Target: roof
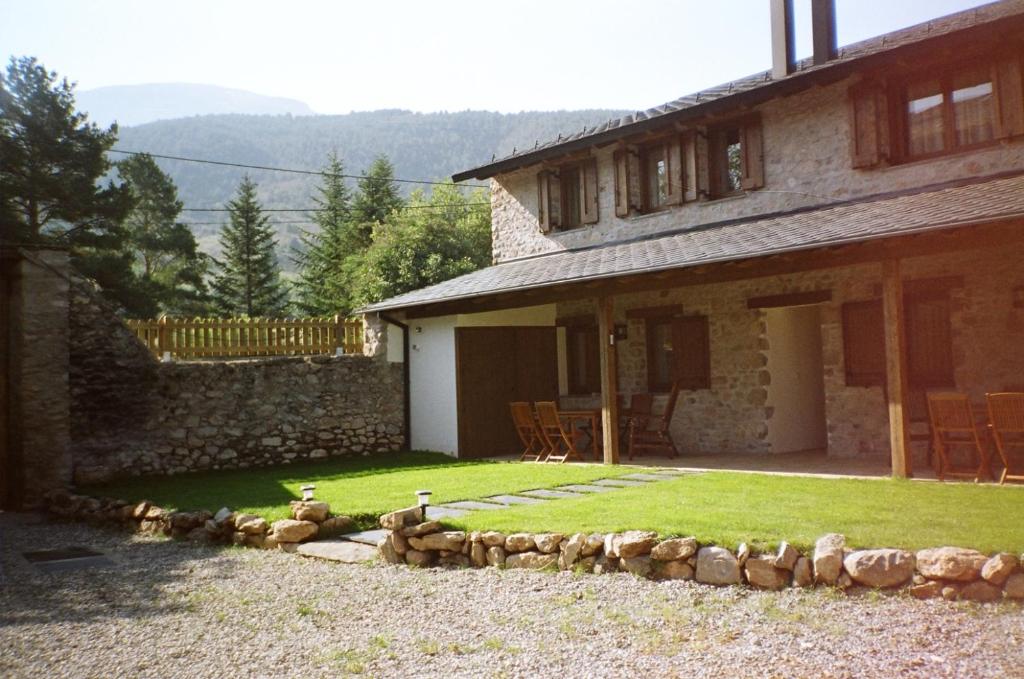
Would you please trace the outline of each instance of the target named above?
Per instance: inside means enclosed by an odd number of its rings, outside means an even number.
[[[1024,218],[1024,173],[930,187],[920,191],[887,195],[705,225],[608,244],[541,255],[500,263],[441,283],[404,294],[364,307],[361,312],[385,311],[501,293],[717,263],[938,230],[1014,218]]]
[[[783,88],[810,86],[817,76],[830,74],[836,78],[846,77],[852,64],[905,47],[999,21],[1024,15],[1024,0],[1003,0],[943,17],[840,48],[835,59],[816,66],[810,58],[799,61],[793,74],[779,80],[773,79],[770,70],[682,97],[662,105],[593,126],[567,132],[525,151],[515,151],[509,156],[451,176],[456,183],[472,178],[482,179],[537,163],[549,158],[596,145],[600,145],[677,120],[704,115],[711,106],[721,107],[740,103],[738,98],[761,95],[764,99],[784,93]]]

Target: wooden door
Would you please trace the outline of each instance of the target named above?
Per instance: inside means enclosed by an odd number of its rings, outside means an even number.
[[[459,448],[459,458],[470,458],[519,453],[521,447],[511,420],[508,403],[512,401],[556,400],[558,391],[556,337],[554,327],[480,327],[482,328],[456,328],[456,354]]]

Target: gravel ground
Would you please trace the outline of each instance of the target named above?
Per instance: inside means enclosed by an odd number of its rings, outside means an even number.
[[[855,677],[859,676],[1024,677],[1024,611],[1017,605],[980,606],[866,593],[844,595],[827,591],[768,593],[679,582],[654,584],[628,575],[594,576],[485,570],[419,570],[386,566],[347,566],[276,552],[204,547],[139,537],[86,526],[41,522],[30,516],[0,515],[0,677],[309,677],[363,674],[370,676],[606,676]],[[117,563],[114,567],[45,575],[22,559],[22,551],[80,545],[104,551]]]

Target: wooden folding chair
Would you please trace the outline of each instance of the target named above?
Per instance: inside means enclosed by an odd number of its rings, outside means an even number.
[[[666,450],[671,457],[676,457],[679,453],[671,435],[670,427],[680,391],[680,386],[678,382],[673,384],[664,410],[660,417],[651,416],[645,423],[642,418],[634,418],[630,424],[629,459],[633,459],[635,453],[645,450]]]
[[[565,462],[572,458],[582,461],[582,457],[577,446],[577,437],[573,431],[566,429],[559,415],[556,402],[542,401],[535,404],[540,430],[548,450],[544,462]]]
[[[533,461],[538,462],[548,455],[549,450],[544,437],[539,427],[529,402],[510,402],[510,408],[514,425],[524,447],[521,457],[521,461]]]
[[[944,481],[946,476],[969,478],[980,481],[983,474],[987,474],[988,464],[987,453],[978,432],[969,398],[966,394],[953,392],[928,392],[926,397],[935,451],[937,455],[937,477]],[[955,466],[953,459],[954,451],[964,450],[969,459],[965,466]]]
[[[633,458],[635,451],[634,445],[639,437],[639,432],[646,431],[650,424],[653,412],[653,396],[648,393],[633,393],[630,398],[629,415],[626,422],[626,445],[629,459]]]
[[[998,483],[1004,484],[1007,479],[1020,481],[1024,479],[1024,393],[1016,392],[986,393],[989,421],[996,450],[1004,466]]]

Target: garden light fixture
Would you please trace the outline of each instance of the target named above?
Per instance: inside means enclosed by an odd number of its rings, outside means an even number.
[[[421,515],[423,521],[426,521],[426,514],[432,492],[429,490],[417,490],[415,494],[417,498],[417,504],[421,509],[422,514]]]
[[[312,501],[314,498],[315,484],[308,484],[301,487],[303,501]]]

